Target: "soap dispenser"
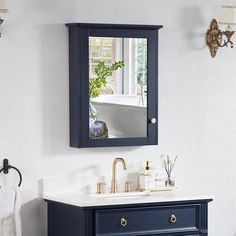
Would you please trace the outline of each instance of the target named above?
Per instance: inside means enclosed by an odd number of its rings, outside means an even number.
[[[155,173],[154,175],[153,171],[150,166],[150,161],[146,161],[146,165],[144,171],[139,173],[138,175],[139,177],[139,190],[142,191],[150,191],[155,190]]]

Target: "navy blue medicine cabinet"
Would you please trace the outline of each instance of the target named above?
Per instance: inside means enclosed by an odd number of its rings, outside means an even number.
[[[145,145],[158,145],[158,33],[162,26],[158,25],[95,24],[85,23],[72,23],[66,25],[69,30],[69,60],[70,106],[70,146],[79,148],[84,147],[136,146]]]

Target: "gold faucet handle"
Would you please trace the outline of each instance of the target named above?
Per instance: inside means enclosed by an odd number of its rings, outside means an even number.
[[[97,185],[97,193],[95,194],[104,194],[105,192],[105,187],[106,183],[104,182],[98,182]]]
[[[132,183],[133,182],[127,181],[125,183],[125,191],[123,192],[130,192],[131,191],[131,187]]]

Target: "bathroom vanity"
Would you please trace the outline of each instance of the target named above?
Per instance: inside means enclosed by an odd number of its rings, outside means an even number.
[[[150,235],[155,236],[208,236],[208,203],[214,198],[211,196],[201,196],[185,195],[179,192],[172,193],[162,192],[155,193],[145,196],[134,198],[124,198],[114,199],[116,198],[105,199],[88,196],[69,195],[44,196],[48,206],[48,236],[146,236]]]

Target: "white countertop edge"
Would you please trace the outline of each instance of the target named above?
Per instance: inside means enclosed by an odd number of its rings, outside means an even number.
[[[81,207],[90,207],[120,205],[142,204],[155,203],[159,203],[176,202],[191,201],[212,200],[216,197],[213,195],[197,195],[185,194],[173,192],[169,193],[154,193],[149,196],[142,197],[136,198],[130,198],[108,199],[92,197],[87,195],[72,194],[52,195],[47,195],[43,196],[44,200],[53,201],[65,204]]]

